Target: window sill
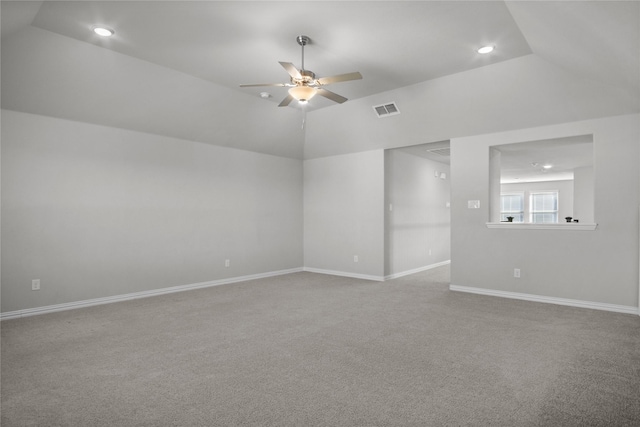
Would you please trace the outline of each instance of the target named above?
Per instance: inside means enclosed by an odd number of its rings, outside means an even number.
[[[596,223],[544,223],[540,224],[536,223],[524,223],[502,222],[488,222],[486,224],[487,228],[504,229],[533,230],[556,230],[587,231],[592,231],[596,229],[597,225]]]

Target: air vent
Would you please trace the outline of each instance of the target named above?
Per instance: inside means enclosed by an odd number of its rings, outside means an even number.
[[[391,102],[393,103],[384,104],[376,106],[373,106],[373,108],[379,118],[400,114],[400,112],[395,103],[396,102]]]
[[[443,147],[445,148],[440,148],[428,149],[427,151],[431,153],[443,156],[449,157],[450,155],[450,147]]]

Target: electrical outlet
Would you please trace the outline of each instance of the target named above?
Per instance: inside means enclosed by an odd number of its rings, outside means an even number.
[[[521,273],[520,269],[516,268],[514,270],[514,278],[519,278],[521,277]]]
[[[231,260],[227,259],[225,261],[225,267],[230,267],[230,261]]]
[[[40,281],[40,279],[36,279],[32,280],[32,289],[33,291],[40,290],[41,286]]]
[[[360,262],[359,261],[359,259],[357,255],[355,255],[354,258],[354,263]]]

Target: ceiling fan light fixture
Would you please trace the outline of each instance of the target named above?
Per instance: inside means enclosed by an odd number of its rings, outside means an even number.
[[[296,86],[288,90],[289,94],[295,99],[302,103],[309,101],[316,93],[316,89],[308,86]]]

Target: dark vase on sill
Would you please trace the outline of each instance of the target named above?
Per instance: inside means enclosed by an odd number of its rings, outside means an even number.
[[[565,218],[565,219],[567,223],[571,223],[572,221],[572,217],[568,217],[570,216],[566,217]]]
[[[507,217],[506,218],[508,222],[513,222],[514,217],[510,216],[509,216]]]

